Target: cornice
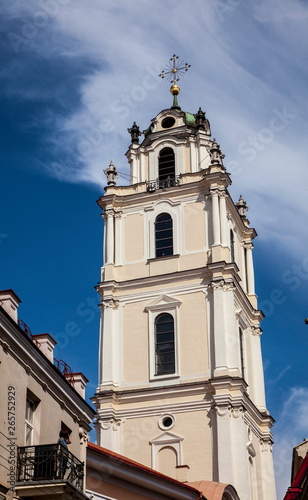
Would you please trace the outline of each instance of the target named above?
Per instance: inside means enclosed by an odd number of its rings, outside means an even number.
[[[68,412],[76,421],[86,423],[87,430],[90,430],[89,424],[95,413],[94,409],[89,406],[88,404],[69,383],[65,378],[32,341],[18,326],[10,317],[6,317],[5,311],[0,310],[0,324],[1,334],[0,343],[5,351],[11,355],[19,365],[23,367],[28,375],[31,375],[42,387],[44,391],[49,392],[58,404]]]
[[[170,398],[178,397],[179,395],[184,396],[188,395],[208,394],[210,390],[210,382],[206,381],[189,383],[180,383],[180,380],[177,384],[149,387],[144,388],[111,390],[105,390],[96,393],[92,400],[101,399],[106,399],[113,403],[113,398],[117,401],[132,401],[136,402],[152,400],[161,398],[162,396]]]
[[[108,292],[111,294],[119,292],[117,291],[127,290],[145,287],[147,288],[157,284],[158,277],[162,286],[164,286],[169,283],[173,283],[178,280],[189,279],[199,277],[200,279],[198,285],[196,286],[204,288],[206,284],[201,285],[207,278],[210,282],[211,274],[207,265],[199,268],[177,271],[162,275],[157,275],[138,278],[122,281],[121,282],[113,280],[101,282],[96,286],[96,290],[100,293]],[[163,292],[167,293],[167,289],[165,287]],[[117,300],[121,300],[122,297],[117,298]]]
[[[241,234],[242,235],[250,241],[257,237],[257,233],[255,229],[250,227],[247,227],[244,223],[242,218],[239,213],[237,208],[227,189],[228,194],[227,201],[227,210],[233,219],[236,224],[237,228],[240,228]]]

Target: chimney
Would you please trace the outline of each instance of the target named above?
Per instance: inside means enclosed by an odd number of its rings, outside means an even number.
[[[9,315],[17,324],[18,321],[18,316],[17,311],[18,307],[21,302],[19,298],[12,289],[7,289],[9,290],[4,290],[0,291],[0,305]]]
[[[64,375],[67,380],[74,388],[80,395],[84,400],[85,398],[85,389],[88,382],[88,380],[83,373],[79,372],[77,373],[73,373],[73,372]]]
[[[57,343],[49,333],[45,333],[41,334],[31,335],[32,340],[39,348],[46,357],[53,363],[54,361],[54,350],[55,346]]]

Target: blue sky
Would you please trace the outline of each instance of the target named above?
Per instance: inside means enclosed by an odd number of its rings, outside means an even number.
[[[250,208],[248,217],[258,233],[254,254],[259,304],[267,316],[263,323],[262,340],[269,410],[277,422],[274,428],[278,498],[282,497],[289,482],[291,447],[307,437],[308,392],[305,374],[308,326],[303,323],[308,314],[307,159],[307,32],[308,4],[303,0],[217,0],[188,2],[183,0],[90,1],[70,0],[20,0],[4,6],[1,30],[0,108],[1,124],[1,213],[0,240],[2,289],[13,288],[22,300],[20,315],[34,333],[50,332],[58,341],[57,357],[66,360],[75,371],[83,371],[90,380],[87,395],[91,397],[97,385],[98,301],[95,290],[102,261],[102,222],[96,200],[103,192],[105,178],[103,171],[112,159],[122,175],[119,182],[124,183],[129,169],[124,155],[130,142],[127,129],[135,121],[144,130],[158,112],[172,104],[168,84],[157,77],[174,52],[192,66],[181,83],[180,105],[187,111],[196,112],[200,105],[210,121],[212,130],[226,156],[225,164],[232,175],[231,193],[235,200],[242,194]]]

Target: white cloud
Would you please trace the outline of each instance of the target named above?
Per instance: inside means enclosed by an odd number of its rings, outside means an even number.
[[[42,163],[41,168],[61,181],[94,183],[102,186],[106,183],[103,171],[112,159],[120,172],[128,173],[128,165],[124,154],[129,144],[127,129],[134,120],[145,130],[156,113],[172,104],[168,84],[157,77],[174,51],[192,66],[181,85],[180,103],[183,109],[194,112],[201,106],[207,113],[213,132],[226,156],[226,167],[233,163],[231,170],[235,198],[242,194],[250,207],[248,216],[262,238],[274,239],[286,249],[292,248],[292,254],[307,255],[307,140],[306,136],[307,68],[304,64],[307,41],[307,6],[299,0],[273,0],[224,2],[228,8],[221,9],[222,1],[148,0],[115,0],[111,2],[76,0],[21,0],[7,3],[6,14],[13,33],[24,38],[16,53],[6,37],[10,61],[0,71],[8,97],[35,103],[47,94],[56,101],[61,98],[56,88],[37,81],[35,88],[28,84],[29,58],[40,58],[48,63],[62,57],[61,64],[83,64],[84,59],[93,64],[78,82],[80,99],[65,114],[47,110],[41,122],[49,128],[46,147],[51,149],[56,159]],[[280,494],[281,499],[289,482],[292,447],[305,437],[304,425],[306,421],[308,390],[296,387],[287,399],[281,417],[275,427],[275,452]],[[280,131],[273,131],[270,125],[276,109],[282,113],[284,108],[297,115]],[[36,26],[41,12],[48,12],[47,4],[55,6],[53,13],[47,14],[45,26]],[[258,146],[251,146],[250,138],[259,135]],[[34,25],[33,37],[26,28],[27,23]]]
[[[107,3],[96,0],[90,2],[49,0],[58,6],[56,15],[50,15],[46,27],[38,28],[37,33],[21,50],[51,60],[60,56],[68,61],[86,59],[94,64],[96,69],[84,74],[79,86],[80,100],[66,115],[55,116],[53,131],[47,139],[60,160],[46,165],[46,170],[58,176],[60,171],[66,181],[104,183],[103,170],[112,158],[119,170],[129,172],[124,154],[129,143],[127,129],[135,119],[143,130],[158,112],[172,103],[166,82],[160,82],[157,76],[174,51],[192,66],[181,86],[180,102],[183,108],[195,112],[200,105],[207,113],[213,131],[226,155],[226,165],[232,162],[240,165],[240,169],[233,169],[233,192],[247,197],[252,221],[263,236],[272,234],[274,221],[279,229],[288,223],[288,236],[281,236],[282,244],[287,246],[302,238],[302,227],[306,224],[307,201],[307,177],[303,103],[306,90],[305,75],[302,59],[305,44],[307,8],[300,0],[281,2],[274,0],[258,2],[226,2],[224,10],[219,1],[206,2],[199,0],[189,4],[184,1],[157,2],[138,0],[132,3],[121,0]],[[23,19],[34,20],[44,8],[42,3],[34,0],[11,5],[8,9],[10,17],[15,19],[18,30],[22,33]],[[277,111],[283,113],[284,109],[296,115],[281,131],[272,133],[270,124]],[[24,85],[18,87],[15,82],[9,92],[22,91],[25,98],[35,99],[33,92]],[[303,254],[307,246],[305,242],[296,246],[298,253]],[[260,137],[257,147],[249,144],[250,137]]]
[[[292,456],[293,447],[297,445],[308,437],[307,431],[308,397],[308,389],[305,387],[296,387],[291,389],[285,402],[279,419],[276,424],[274,430],[275,434],[274,459],[276,477],[277,491],[277,498],[283,498],[290,483]]]

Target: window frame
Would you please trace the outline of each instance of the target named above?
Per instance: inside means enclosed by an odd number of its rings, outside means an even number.
[[[173,379],[179,377],[179,334],[178,309],[181,304],[181,301],[165,295],[161,295],[155,299],[144,309],[148,314],[148,324],[149,346],[149,381],[155,381],[165,379]],[[175,369],[174,373],[162,374],[160,375],[156,374],[155,343],[155,322],[157,317],[163,313],[169,314],[173,317],[174,325],[174,353]]]
[[[245,353],[245,345],[244,334],[243,330],[241,326],[240,325],[238,329],[239,333],[239,338],[240,358],[240,365],[241,375],[244,380],[246,380],[246,372]]]
[[[229,233],[230,241],[230,262],[235,262],[235,240],[234,231],[231,227],[230,230],[230,235]]]
[[[163,312],[156,316],[154,323],[155,349],[155,376],[170,375],[175,373],[175,352],[174,317],[168,312]],[[164,342],[158,342],[158,336],[161,336],[165,334],[172,334],[172,339]],[[165,332],[159,331],[158,333],[158,326],[166,325],[170,323],[170,331]],[[159,357],[172,354],[172,361],[158,361]],[[164,343],[167,347],[167,345],[173,345],[173,350],[164,352],[162,348]],[[162,371],[163,366],[172,365],[174,369],[171,371]],[[164,323],[157,323],[162,318],[166,319]],[[162,352],[158,352],[161,348]],[[173,319],[171,322],[169,318]],[[166,322],[167,317],[168,321]]]
[[[164,259],[173,258],[179,255],[183,250],[183,229],[180,223],[181,217],[181,202],[172,203],[169,201],[164,200],[156,203],[145,210],[146,215],[145,220],[145,240],[144,242],[146,255],[148,256],[148,259]],[[173,255],[161,257],[156,257],[155,226],[156,217],[166,212],[172,219],[173,243]]]
[[[27,394],[26,400],[25,423],[25,446],[32,446],[34,441],[34,434],[35,416],[35,412],[37,405],[31,397]],[[29,411],[31,408],[31,415],[29,415]],[[27,439],[29,435],[30,439]]]
[[[154,222],[154,228],[155,250],[155,258],[169,257],[174,255],[174,242],[173,219],[169,212],[162,212],[157,215]],[[171,237],[162,238],[158,238],[158,232],[160,232],[162,237],[164,236],[163,232],[171,230]],[[165,228],[161,229],[157,229],[158,224],[163,223],[169,222],[171,223],[170,227]],[[158,243],[166,239],[165,243],[168,245],[166,247],[158,248]],[[167,220],[158,221],[158,217],[159,218],[163,216],[168,216],[169,219]],[[159,251],[164,250],[164,248],[166,253],[162,255],[158,255]],[[171,239],[171,245],[169,244]],[[168,250],[171,249],[171,252]]]
[[[167,181],[169,177],[171,181],[171,179],[175,179],[176,175],[176,165],[175,152],[173,148],[169,146],[165,146],[159,151],[158,156],[158,181],[160,182]],[[166,164],[166,160],[163,160],[163,158],[168,155],[162,155],[162,153],[168,151],[166,150],[170,150],[172,153],[172,159],[167,161],[171,164],[173,163],[172,167],[168,165],[167,169],[173,168],[173,172],[172,175],[168,175],[164,174],[161,172],[162,168],[162,163],[165,162]],[[168,154],[171,156],[171,153]]]

